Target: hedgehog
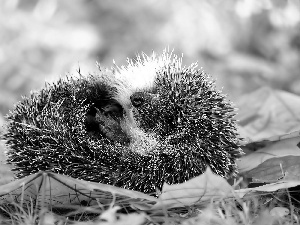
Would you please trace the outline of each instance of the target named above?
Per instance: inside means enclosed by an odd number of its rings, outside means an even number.
[[[195,63],[189,66],[183,66],[181,57],[165,50],[160,56],[155,53],[149,56],[145,54],[138,55],[134,60],[128,58],[126,66],[113,65],[112,69],[103,69],[98,65],[99,72],[95,74],[83,75],[62,78],[55,83],[46,85],[43,89],[23,98],[7,116],[8,122],[5,138],[8,146],[7,160],[12,166],[17,179],[41,171],[49,171],[89,181],[99,182],[155,195],[161,191],[164,183],[173,184],[182,183],[205,172],[208,165],[215,174],[227,179],[233,177],[237,174],[236,160],[242,153],[238,145],[238,137],[235,118],[235,108],[223,93],[216,89],[215,81]]]

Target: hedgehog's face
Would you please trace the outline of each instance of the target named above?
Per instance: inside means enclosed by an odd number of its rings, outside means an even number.
[[[138,126],[146,132],[155,133],[159,137],[161,137],[172,134],[171,133],[174,129],[176,125],[176,113],[174,110],[176,105],[169,101],[168,97],[159,92],[158,93],[147,91],[139,91],[132,94],[130,98],[132,103],[133,109],[133,114]]]
[[[142,91],[138,91],[134,93],[130,96],[131,103],[134,108],[133,113],[136,121],[140,128],[146,132],[155,133],[158,138],[163,139],[178,133],[178,131],[182,132],[182,127],[186,120],[183,114],[186,110],[183,106],[185,99],[182,98],[182,96],[189,96],[185,93],[181,93],[187,91],[180,79],[181,74],[158,74],[154,82],[154,87],[150,90]],[[189,87],[190,90],[193,87]]]

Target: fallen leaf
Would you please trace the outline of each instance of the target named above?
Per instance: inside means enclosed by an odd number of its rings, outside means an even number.
[[[164,184],[163,186],[162,193],[159,197],[158,201],[153,207],[153,209],[162,208],[168,208],[189,206],[197,204],[208,201],[215,198],[221,198],[226,196],[233,191],[232,186],[223,178],[213,173],[209,167],[208,167],[205,173],[201,175],[191,179],[184,183],[172,185]]]
[[[277,138],[288,136],[286,135],[276,136],[269,139],[265,139],[260,142],[255,142],[259,145],[265,146],[258,150],[247,154],[241,157],[237,162],[238,168],[240,173],[244,173],[253,169],[267,160],[273,158],[277,158],[287,156],[300,156],[300,150],[298,146],[300,142],[299,130],[295,132],[290,134],[292,138],[282,138],[278,141]]]
[[[268,184],[253,188],[248,188],[235,190],[234,193],[240,198],[242,198],[247,194],[258,192],[273,192],[281,189],[285,189],[293,187],[300,185],[300,181],[279,181],[277,182]]]
[[[279,180],[296,180],[300,181],[300,156],[283,156],[285,157],[272,158],[265,161],[261,164],[255,168],[251,170],[244,173],[243,172],[243,177],[250,178],[255,182],[275,182]]]
[[[292,132],[300,129],[300,97],[296,95],[280,90],[275,90],[265,87],[242,97],[237,103],[239,110],[238,114],[236,118],[240,126],[240,132],[244,138],[250,139],[252,141],[256,141],[268,137]]]
[[[113,203],[116,205],[121,202],[124,207],[139,203],[153,205],[157,202],[157,198],[145,194],[140,192],[120,188],[110,185],[75,179],[67,176],[48,172],[40,172],[21,179],[0,186],[0,205],[6,203],[12,202],[23,203],[30,203],[32,199],[37,200],[42,207],[46,207],[48,206],[62,208],[72,208],[90,205],[98,205],[100,204],[109,206]]]

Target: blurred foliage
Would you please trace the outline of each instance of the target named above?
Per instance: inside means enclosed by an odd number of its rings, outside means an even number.
[[[300,94],[300,2],[296,0],[230,0],[226,1],[216,0],[189,0],[185,1],[175,0],[147,0],[143,1],[135,0],[121,1],[97,0],[80,0],[76,1],[58,0],[2,0],[0,4],[0,64],[1,68],[0,81],[0,126],[3,122],[3,116],[12,108],[14,103],[19,100],[21,95],[28,95],[31,90],[40,89],[46,81],[53,81],[68,72],[73,73],[80,67],[82,73],[92,72],[96,70],[95,61],[99,61],[103,66],[110,67],[114,58],[117,64],[124,64],[127,57],[132,57],[138,52],[145,52],[149,54],[152,50],[160,52],[166,47],[174,48],[177,54],[184,53],[184,63],[189,64],[196,61],[209,73],[218,80],[217,84],[235,101],[241,94],[250,92],[262,86],[268,86]]]

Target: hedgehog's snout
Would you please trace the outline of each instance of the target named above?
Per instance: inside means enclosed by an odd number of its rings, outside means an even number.
[[[136,124],[147,133],[152,132],[150,133],[154,132],[155,127],[159,126],[158,125],[158,120],[160,116],[160,103],[161,101],[159,93],[158,93],[154,90],[145,90],[143,91],[139,91],[135,92],[130,96],[131,106],[131,110]]]
[[[149,92],[145,92],[139,91],[137,92],[136,92],[130,96],[130,100],[132,105],[133,106],[137,108],[138,108],[144,105],[144,103],[149,103],[147,104],[155,105],[159,99],[159,95],[158,94],[154,94]]]
[[[121,126],[121,123],[124,119],[124,110],[120,104],[116,102],[111,102],[103,106],[98,107],[92,107],[89,111],[86,116],[85,124],[86,126],[86,130],[91,134],[101,135],[112,141],[116,141],[125,144],[130,142],[130,138],[126,132],[125,133]]]

